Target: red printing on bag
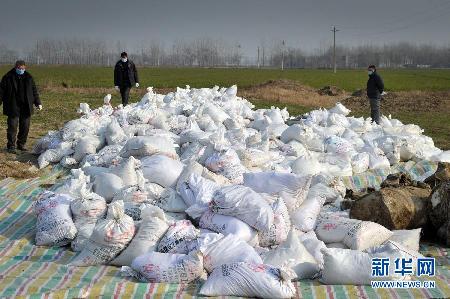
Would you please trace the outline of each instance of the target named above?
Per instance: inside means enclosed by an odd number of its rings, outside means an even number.
[[[249,263],[247,264],[250,269],[255,272],[265,272],[265,271],[267,268],[268,267],[263,264],[251,264]]]
[[[113,241],[113,240],[117,242],[119,241],[128,240],[130,236],[130,235],[134,235],[134,227],[129,231],[125,231],[122,233],[114,234],[114,229],[111,227],[109,227],[106,231],[105,237],[105,241],[109,242]]]
[[[333,230],[337,228],[337,224],[331,223],[327,223],[323,225],[323,229],[327,230],[330,231],[328,230]]]

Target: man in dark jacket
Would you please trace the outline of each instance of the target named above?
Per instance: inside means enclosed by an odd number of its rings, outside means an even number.
[[[382,79],[376,71],[375,65],[370,65],[368,68],[368,72],[369,78],[367,82],[367,95],[370,101],[371,112],[371,116],[372,120],[379,124],[380,118],[380,104],[381,96],[385,94],[384,91],[384,84]]]
[[[128,56],[126,52],[121,52],[121,59],[116,63],[114,71],[114,82],[116,90],[120,91],[123,106],[126,106],[128,103],[130,90],[132,86],[139,87],[139,82],[137,70],[135,64],[130,60],[128,60]]]
[[[26,151],[25,146],[27,140],[30,124],[30,119],[34,110],[33,105],[39,110],[43,109],[36,86],[32,76],[26,70],[26,65],[24,61],[20,60],[16,62],[15,67],[8,72],[2,79],[0,85],[0,105],[3,104],[3,114],[7,116],[7,150],[11,153],[15,153],[16,137],[17,135],[17,150]]]

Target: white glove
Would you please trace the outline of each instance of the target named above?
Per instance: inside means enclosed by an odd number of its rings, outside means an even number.
[[[381,94],[381,96],[383,96],[387,95],[387,94],[384,90]]]
[[[135,85],[137,89],[139,87],[139,83],[137,83]]]
[[[41,111],[43,107],[41,106],[43,105],[38,105],[37,108],[40,112]]]
[[[120,90],[119,87],[120,86],[118,86],[113,87],[118,91]]]

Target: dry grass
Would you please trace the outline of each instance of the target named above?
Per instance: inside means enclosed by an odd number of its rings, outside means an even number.
[[[278,103],[298,105],[308,107],[324,107],[326,108],[331,107],[338,101],[347,97],[348,95],[344,93],[343,95],[335,96],[319,95],[316,89],[306,86],[294,81],[282,80],[277,80],[275,81],[269,81],[266,83],[239,90],[239,95],[250,100],[256,100],[270,101],[274,102],[274,105]]]
[[[5,152],[0,153],[0,179],[11,177],[23,179],[27,178],[38,177],[41,172],[36,166],[36,157],[28,153],[20,153],[17,155],[10,154]]]

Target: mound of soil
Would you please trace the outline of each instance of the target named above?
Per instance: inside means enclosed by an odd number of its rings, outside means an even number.
[[[339,88],[335,86],[325,86],[323,87],[317,91],[320,95],[336,96],[344,94],[343,93],[343,91]]]
[[[427,112],[440,111],[450,111],[450,91],[435,92],[413,91],[407,92],[388,92],[388,94],[382,98],[381,105],[383,111],[389,111],[393,113],[398,112]],[[341,101],[346,107],[354,111],[370,111],[370,106],[368,100],[364,93],[359,96],[351,96]]]
[[[328,108],[333,106],[344,94],[341,90],[341,96],[339,97],[318,94],[317,90],[311,87],[303,85],[298,82],[289,80],[269,80],[271,81],[245,88],[238,89],[239,96],[252,100],[261,100],[274,102],[274,106],[279,103],[293,104],[308,107],[316,107],[314,108],[323,107]]]

